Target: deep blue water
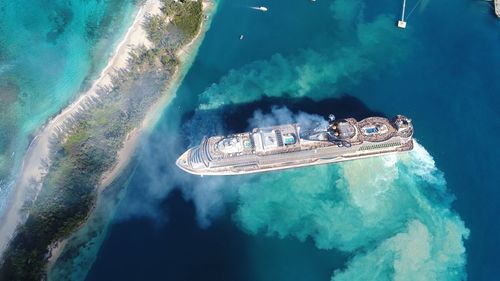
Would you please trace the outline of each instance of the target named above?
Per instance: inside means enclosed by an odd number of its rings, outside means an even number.
[[[500,80],[500,51],[500,23],[491,13],[491,8],[484,2],[460,0],[453,2],[423,1],[409,18],[407,31],[395,29],[394,23],[400,12],[400,2],[318,1],[314,3],[307,1],[273,1],[265,4],[270,11],[263,13],[246,8],[263,4],[252,1],[222,1],[194,63],[156,129],[142,146],[136,169],[87,280],[327,280],[334,274],[339,281],[369,276],[379,280],[410,277],[422,280],[488,280],[497,280],[500,274],[498,208],[498,181],[496,174],[500,150],[494,145],[500,134]],[[272,105],[287,106],[294,115],[301,110],[312,114],[363,117],[373,114],[389,116],[401,113],[413,118],[417,140],[422,148],[408,159],[403,157],[393,160],[364,160],[327,167],[318,167],[252,177],[220,178],[198,178],[185,175],[171,163],[187,146],[195,144],[203,134],[245,130],[256,109],[272,116]],[[432,156],[435,163],[424,153],[423,147]],[[328,205],[318,208],[318,200]],[[415,1],[408,1],[409,10]]]

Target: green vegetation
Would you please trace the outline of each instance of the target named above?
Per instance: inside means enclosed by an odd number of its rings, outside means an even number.
[[[114,159],[113,154],[104,147],[89,144],[91,138],[87,137],[90,128],[84,126],[79,126],[74,134],[72,134],[62,149],[58,153],[50,173],[46,178],[43,184],[43,188],[36,201],[25,224],[19,229],[9,248],[2,270],[1,280],[40,280],[43,275],[48,246],[54,241],[63,237],[78,227],[85,218],[92,207],[92,203],[95,198],[95,187],[98,183],[100,174],[107,168]]]
[[[141,122],[149,108],[159,99],[178,68],[178,60],[175,55],[179,48],[191,40],[198,32],[203,18],[201,1],[176,2],[169,0],[164,0],[165,7],[162,14],[151,18],[146,26],[155,48],[150,49],[140,48],[134,51],[130,58],[128,71],[122,71],[114,80],[114,87],[101,95],[102,102],[85,112],[73,126],[66,136],[61,136],[54,146],[50,169],[42,184],[42,189],[32,206],[26,223],[20,227],[5,253],[4,261],[0,269],[0,280],[42,280],[45,275],[45,267],[51,244],[68,236],[84,222],[92,208],[97,196],[97,188],[103,173],[111,168],[116,161],[117,153],[128,133]]]
[[[157,51],[162,53],[168,57],[172,57],[172,50],[176,50],[191,41],[196,35],[203,20],[202,3],[201,1],[197,1],[187,0],[183,1],[163,0],[163,4],[162,13],[151,17],[148,21],[146,25],[149,35],[149,39],[155,44]],[[164,61],[168,61],[165,57]]]
[[[189,39],[195,36],[203,19],[202,10],[202,1],[194,1],[190,0],[180,1],[165,0],[163,10],[167,17],[172,17],[172,21],[174,25],[181,29],[186,34]]]

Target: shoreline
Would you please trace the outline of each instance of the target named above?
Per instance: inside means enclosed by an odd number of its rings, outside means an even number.
[[[98,90],[111,86],[112,77],[121,69],[126,68],[130,51],[142,45],[151,46],[148,36],[143,27],[143,23],[147,16],[160,12],[161,2],[157,0],[147,0],[138,10],[134,20],[121,40],[115,48],[107,64],[90,88],[43,126],[31,142],[23,159],[21,171],[17,177],[15,186],[4,214],[0,226],[0,259],[19,225],[27,218],[28,214],[21,211],[25,205],[35,201],[41,187],[41,181],[47,172],[50,165],[50,148],[53,137],[66,132],[67,126],[77,119],[79,114],[99,102]]]
[[[111,168],[102,175],[98,189],[99,194],[115,180],[128,165],[136,152],[141,139],[146,134],[148,134],[159,119],[165,107],[175,97],[175,93],[189,68],[185,64],[191,64],[194,59],[193,52],[195,53],[201,42],[209,26],[206,20],[203,20],[197,33],[191,41],[180,49],[176,54],[181,64],[177,69],[174,75],[165,90],[165,92],[155,104],[147,111],[146,115],[140,125],[129,132],[123,142],[122,148],[117,151],[117,161]],[[62,253],[69,237],[58,241],[51,248],[47,264],[47,271],[50,271],[52,267]],[[203,0],[203,13],[206,15],[210,13],[215,4],[208,0]],[[86,220],[82,225],[87,224]]]
[[[185,74],[186,67],[183,65],[182,69],[177,69],[175,74],[166,90],[166,93],[152,106],[139,126],[133,129],[127,136],[123,143],[123,147],[117,152],[118,156],[118,160],[109,171],[106,171],[101,178],[99,189],[101,191],[114,181],[116,178],[127,165],[135,152],[141,136],[145,133],[149,132],[159,119],[164,108],[175,95],[176,90]],[[181,64],[192,63],[188,60],[195,60],[191,53],[197,48],[196,44],[200,42],[207,28],[205,19],[201,24],[200,28],[194,38],[187,44],[180,49],[176,54],[181,63]],[[214,4],[206,0],[202,0],[203,12],[205,15],[210,12]]]

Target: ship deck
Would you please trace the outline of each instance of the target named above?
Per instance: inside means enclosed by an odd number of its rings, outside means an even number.
[[[215,136],[203,139],[200,145],[189,150],[178,159],[177,165],[188,172],[196,174],[230,174],[247,173],[288,168],[309,165],[316,163],[330,163],[382,154],[411,150],[413,146],[412,138],[413,130],[410,119],[399,115],[391,121],[381,117],[372,117],[364,119],[359,122],[352,118],[343,119],[337,122],[331,122],[328,128],[320,127],[320,131],[312,130],[307,130],[303,139],[300,133],[300,127],[296,124],[283,125],[265,128],[257,128],[249,132],[224,136]]]

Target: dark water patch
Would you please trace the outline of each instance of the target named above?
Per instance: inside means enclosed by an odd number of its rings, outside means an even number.
[[[18,100],[18,95],[20,91],[20,89],[17,84],[12,81],[5,81],[4,79],[0,79],[0,111],[4,111]]]
[[[8,152],[14,144],[13,141],[15,135],[17,123],[15,109],[17,104],[21,102],[19,95],[20,90],[16,83],[12,82],[7,79],[0,79],[0,155],[0,196],[3,191],[1,187],[3,179],[8,173],[10,163],[12,160],[12,155]]]
[[[123,11],[123,5],[122,1],[112,0],[108,0],[105,6],[101,10],[100,12],[90,16],[86,18],[84,28],[85,31],[84,36],[87,41],[94,42],[98,39],[102,37],[110,37],[116,32],[114,22],[118,20],[124,16]],[[129,3],[133,5],[138,5],[140,1],[138,0],[128,0]],[[102,15],[108,15],[103,17]]]
[[[73,18],[73,12],[71,9],[67,8],[62,8],[55,11],[55,15],[53,15],[52,20],[53,26],[52,30],[47,33],[46,37],[48,42],[52,43],[56,43],[56,41],[59,37],[62,33],[63,34],[66,28],[71,22]]]
[[[346,94],[336,98],[329,98],[317,101],[307,97],[292,97],[288,96],[278,97],[265,97],[252,103],[236,104],[226,105],[217,109],[198,109],[184,114],[181,122],[183,124],[183,134],[185,146],[194,145],[204,136],[209,136],[219,134],[226,135],[224,134],[243,132],[249,129],[249,121],[253,116],[256,111],[269,112],[276,107],[285,107],[295,114],[301,112],[320,115],[327,118],[329,114],[333,114],[338,118],[345,118],[352,117],[358,120],[371,116],[380,116],[384,117],[384,114],[370,109],[358,98]]]
[[[100,251],[92,269],[87,277],[87,281],[108,280],[214,280],[226,281],[281,280],[326,280],[335,268],[340,268],[348,257],[338,252],[317,249],[312,241],[298,243],[292,239],[280,239],[275,237],[253,236],[246,235],[233,223],[229,212],[222,216],[207,229],[199,228],[194,204],[186,199],[180,190],[174,191],[160,203],[156,215],[169,219],[165,224],[145,218],[136,218],[124,221],[115,222],[110,229],[110,234]],[[137,172],[128,192],[127,198],[134,197],[144,191],[144,185],[151,184]],[[129,199],[121,202],[121,209],[128,208]]]
[[[214,223],[210,229],[203,230],[198,227],[193,203],[184,201],[181,192],[175,191],[161,204],[160,215],[169,217],[169,223],[159,226],[146,219],[136,219],[114,225],[112,231],[121,234],[119,239],[112,239],[107,241],[100,251],[95,264],[87,277],[87,281],[98,280],[156,280],[160,279],[165,280],[252,280],[246,273],[246,261],[247,251],[244,246],[245,236],[230,224],[223,222]],[[137,262],[141,260],[148,262]]]
[[[251,263],[253,280],[265,281],[288,280],[300,281],[323,280],[330,280],[333,270],[344,267],[348,259],[348,256],[340,252],[333,250],[329,251],[325,250],[320,250],[316,248],[313,241],[309,240],[299,244],[295,239],[280,239],[275,237],[257,236],[250,236],[247,248],[253,258]]]

